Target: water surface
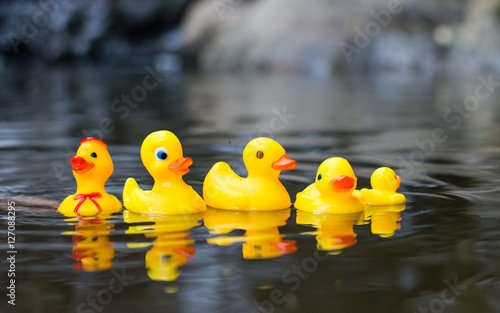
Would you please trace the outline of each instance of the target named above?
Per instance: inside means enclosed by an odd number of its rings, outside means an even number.
[[[368,187],[371,173],[379,166],[392,166],[404,180],[400,190],[410,201],[402,211],[380,212],[368,216],[332,218],[311,225],[295,211],[255,218],[269,224],[255,228],[254,216],[209,215],[205,222],[220,225],[210,232],[201,218],[147,219],[123,214],[91,220],[71,220],[49,209],[17,210],[17,266],[16,307],[7,306],[7,296],[0,302],[1,312],[316,312],[478,312],[500,311],[500,220],[498,195],[500,178],[498,136],[500,129],[500,93],[496,90],[470,110],[464,109],[463,100],[475,93],[479,80],[436,77],[348,77],[329,79],[282,77],[194,75],[161,75],[159,85],[143,95],[137,93],[147,72],[122,72],[60,70],[28,74],[20,72],[2,74],[0,88],[0,195],[50,198],[60,200],[74,192],[76,186],[68,162],[83,136],[97,136],[107,140],[116,171],[107,182],[107,191],[120,197],[126,177],[135,177],[143,189],[153,184],[139,157],[140,143],[151,132],[165,128],[179,135],[185,154],[195,161],[185,180],[201,193],[204,176],[216,161],[226,161],[241,175],[247,174],[240,155],[246,143],[255,136],[269,136],[280,142],[299,166],[280,175],[292,198],[314,180],[318,165],[325,159],[337,155],[350,161],[358,178],[358,187]],[[129,106],[119,99],[134,92],[146,99]],[[316,250],[326,245],[333,249],[330,254]],[[0,226],[7,230],[7,221],[4,213]],[[4,273],[8,265],[3,258]]]

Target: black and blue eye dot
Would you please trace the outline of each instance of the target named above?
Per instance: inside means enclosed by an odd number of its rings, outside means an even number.
[[[168,157],[168,155],[166,149],[162,148],[158,148],[155,152],[155,155],[157,159],[162,161],[167,159]]]
[[[91,155],[92,158],[96,158],[97,156],[98,155],[94,152],[92,152]]]
[[[162,151],[158,151],[157,156],[159,159],[164,160],[167,158],[167,154],[166,153]]]
[[[322,174],[320,174],[317,176],[317,179],[319,182],[322,178]]]

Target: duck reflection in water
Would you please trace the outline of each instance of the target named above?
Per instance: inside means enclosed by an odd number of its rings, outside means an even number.
[[[297,224],[312,226],[318,230],[309,234],[316,234],[317,246],[318,250],[328,251],[332,254],[338,254],[345,248],[355,245],[357,241],[357,236],[353,229],[354,225],[361,224],[364,222],[364,212],[339,214],[316,214],[297,210]]]
[[[126,210],[123,215],[125,222],[131,224],[153,222],[151,225],[131,225],[126,232],[128,234],[143,234],[149,238],[155,238],[154,242],[140,243],[132,243],[128,244],[128,248],[134,248],[151,247],[146,254],[146,267],[148,276],[153,280],[162,281],[175,281],[180,274],[178,267],[182,266],[193,260],[196,249],[193,245],[194,241],[190,236],[190,229],[200,225],[203,217],[203,212],[193,214],[164,216],[166,215],[142,215]]]
[[[275,211],[256,212],[242,211],[232,211],[209,208],[205,213],[204,222],[210,233],[217,236],[207,240],[208,243],[222,246],[229,245],[239,242],[243,243],[242,251],[244,259],[255,259],[274,258],[286,254],[292,253],[296,251],[295,240],[283,240],[284,235],[280,234],[278,227],[285,225],[290,215],[290,209]],[[237,229],[245,230],[244,236],[221,236]]]
[[[365,212],[365,221],[371,221],[371,229],[372,233],[381,237],[386,238],[393,236],[397,230],[401,228],[400,222],[401,220],[401,212],[405,210],[405,203],[401,204],[392,205],[374,206],[368,206]]]
[[[114,242],[109,241],[109,235],[114,229],[114,224],[110,224],[108,220],[112,215],[102,215],[91,217],[77,217],[68,219],[70,225],[75,225],[75,231],[69,232],[64,232],[63,235],[72,235],[72,239],[74,244],[72,252],[72,257],[74,261],[74,270],[93,271],[106,270],[112,268],[113,263],[112,261],[115,254],[115,249],[110,245]]]

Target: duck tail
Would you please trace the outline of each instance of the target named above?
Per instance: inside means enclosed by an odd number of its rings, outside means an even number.
[[[123,193],[123,200],[125,207],[129,203],[132,195],[132,192],[139,187],[137,183],[134,178],[128,178],[125,183]]]
[[[355,190],[352,195],[362,202],[366,202],[366,192],[369,190],[365,188],[364,188],[360,190]]]

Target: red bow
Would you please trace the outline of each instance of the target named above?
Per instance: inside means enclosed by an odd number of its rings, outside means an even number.
[[[95,198],[100,198],[103,196],[98,192],[94,192],[96,193],[84,194],[77,194],[74,199],[76,200],[80,200],[80,201],[75,208],[74,211],[76,213],[85,200],[89,199],[90,200],[92,201],[100,213],[102,211],[100,206],[99,205],[94,199]]]

